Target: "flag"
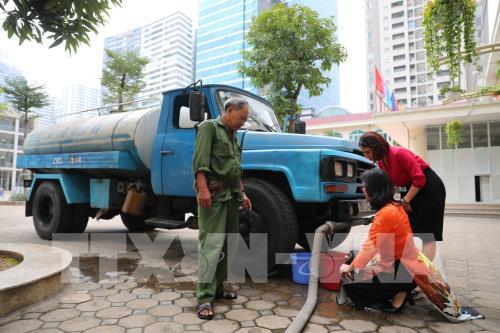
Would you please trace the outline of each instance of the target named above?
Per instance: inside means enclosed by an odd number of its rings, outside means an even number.
[[[391,97],[391,111],[397,111],[397,104],[396,99],[394,93],[395,92],[392,92]]]
[[[388,109],[391,109],[391,103],[392,105],[391,99],[392,91],[390,89],[388,84],[386,82],[385,89],[385,103]]]
[[[374,65],[375,79],[375,91],[381,95],[379,96],[385,96],[384,81],[382,77],[382,76],[378,70],[379,69],[375,66]]]

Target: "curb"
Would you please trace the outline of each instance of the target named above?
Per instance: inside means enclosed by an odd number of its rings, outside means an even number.
[[[0,206],[23,206],[25,205],[25,201],[0,201]]]

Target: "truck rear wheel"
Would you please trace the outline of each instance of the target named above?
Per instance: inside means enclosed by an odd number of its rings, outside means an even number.
[[[248,246],[251,233],[265,233],[268,235],[267,240],[267,254],[263,253],[250,259],[257,260],[261,260],[262,256],[267,256],[268,260],[268,270],[271,271],[276,265],[275,253],[289,253],[293,251],[297,237],[297,219],[295,211],[291,201],[281,190],[271,183],[257,179],[247,179],[243,181],[246,194],[252,202],[252,210],[242,210],[240,214],[240,233]],[[251,243],[251,248],[266,248],[258,244]]]
[[[87,226],[90,213],[90,206],[86,202],[82,204],[78,204],[70,205],[71,209],[73,213],[73,216],[68,232],[73,233],[80,233],[84,232]]]
[[[69,205],[67,203],[65,197],[59,184],[52,181],[45,181],[38,187],[34,195],[33,204],[33,218],[35,230],[41,239],[51,240],[54,233],[60,233],[69,232],[69,227],[70,227],[73,215]]]
[[[121,212],[120,211],[120,216],[124,225],[129,231],[134,232],[146,231],[150,231],[155,229],[155,227],[147,225],[145,222],[145,218],[146,219],[143,215],[139,216],[128,214]]]

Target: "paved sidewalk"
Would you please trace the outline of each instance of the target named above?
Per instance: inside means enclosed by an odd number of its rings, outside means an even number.
[[[100,281],[95,273],[96,263],[89,257],[84,266],[71,268],[71,275],[80,279],[79,283],[70,283],[58,294],[42,302],[22,309],[0,320],[0,332],[125,332],[129,333],[176,332],[212,332],[216,333],[233,332],[243,333],[272,332],[284,332],[304,303],[307,287],[293,284],[288,273],[270,279],[268,283],[258,284],[250,282],[234,285],[238,292],[238,299],[234,301],[224,301],[217,303],[215,319],[210,321],[199,320],[195,313],[196,300],[194,294],[195,278],[192,270],[184,276],[178,276],[176,283],[165,282],[162,278],[148,280],[128,274],[136,267],[133,258],[119,268],[124,272],[108,271]],[[500,221],[493,219],[479,219],[454,217],[445,221],[445,242],[439,246],[439,254],[436,259],[452,288],[461,302],[474,307],[486,315],[488,319],[458,324],[449,323],[424,299],[418,299],[416,306],[407,306],[402,314],[390,315],[354,310],[348,306],[336,306],[335,293],[320,289],[318,308],[304,332],[317,333],[328,332],[433,333],[500,332],[500,248],[498,241],[500,233]],[[366,236],[367,228],[361,227],[341,246],[345,250],[354,247]],[[80,262],[86,262],[81,256]]]

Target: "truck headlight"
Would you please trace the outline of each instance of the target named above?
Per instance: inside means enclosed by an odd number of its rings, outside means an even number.
[[[354,165],[350,163],[348,163],[347,166],[347,177],[351,178],[354,177]]]
[[[342,177],[343,175],[343,164],[339,161],[335,161],[334,166],[334,170],[336,178],[337,177]]]

